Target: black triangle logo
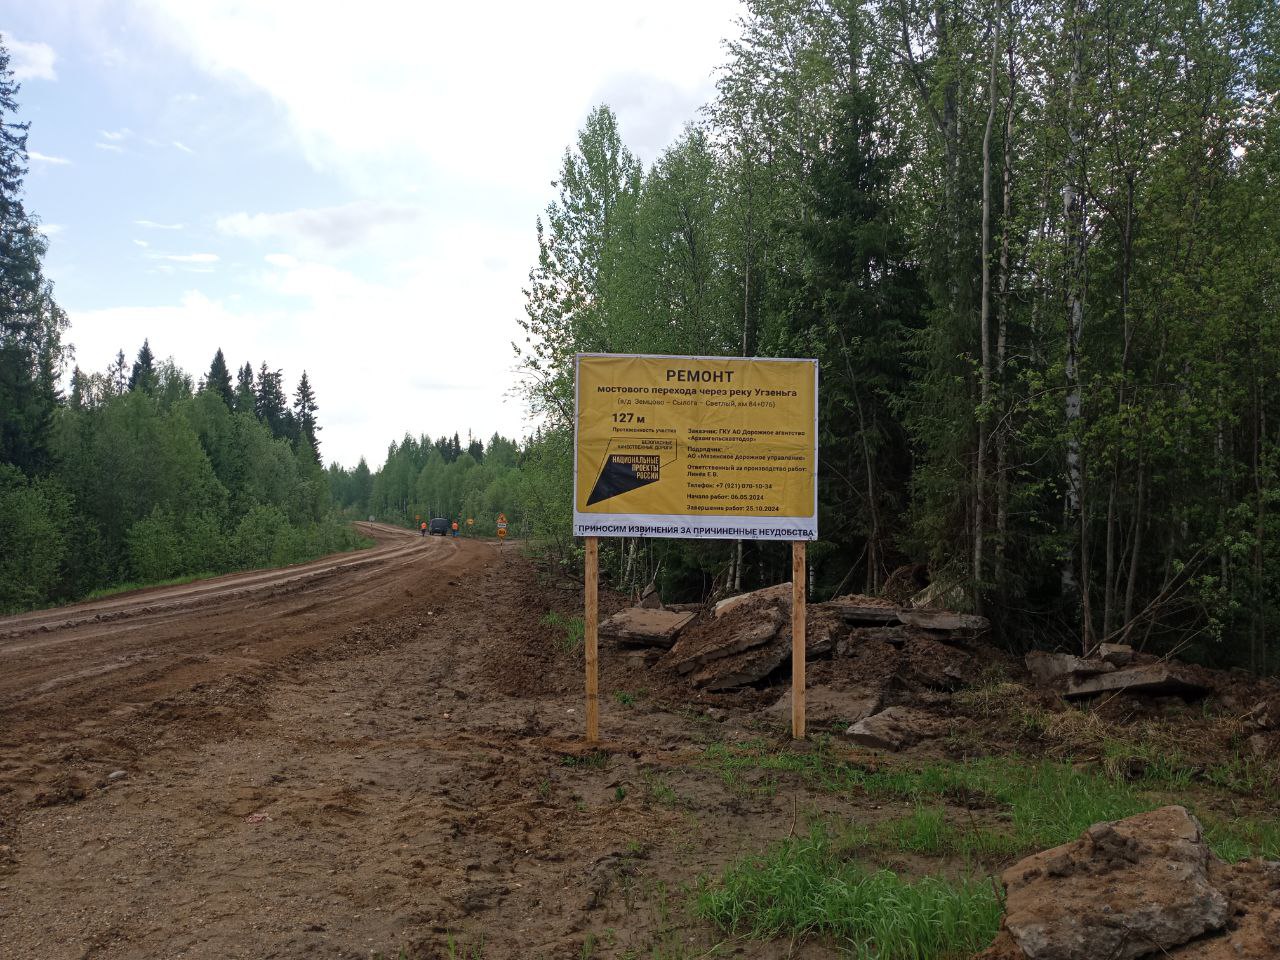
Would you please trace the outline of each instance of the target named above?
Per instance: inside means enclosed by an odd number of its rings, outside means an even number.
[[[658,457],[645,455],[640,457],[626,455],[609,454],[599,476],[587,500],[587,506],[634,490],[658,480]],[[640,465],[641,474],[637,474],[637,460],[643,461]]]

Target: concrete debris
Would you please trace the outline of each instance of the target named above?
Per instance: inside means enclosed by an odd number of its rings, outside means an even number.
[[[838,722],[854,724],[880,711],[882,707],[882,697],[879,691],[863,687],[839,687],[827,685],[815,685],[806,689],[806,716],[809,723],[823,725]],[[791,690],[789,686],[775,703],[767,708],[766,713],[776,720],[789,722],[791,715]]]
[[[654,583],[650,583],[643,590],[637,607],[645,609],[656,609],[660,610],[664,608],[660,595]]]
[[[1134,651],[1131,645],[1121,644],[1103,643],[1098,646],[1096,654],[1101,660],[1119,667],[1129,666],[1134,657]]]
[[[694,614],[655,609],[632,607],[619,612],[600,624],[599,631],[600,638],[616,640],[620,645],[671,648],[679,633],[693,618]]]
[[[941,609],[953,608],[964,604],[967,598],[964,590],[959,584],[937,581],[932,583],[912,596],[908,602],[909,607],[916,609],[932,608]]]
[[[895,706],[861,720],[849,727],[845,735],[855,743],[870,748],[895,752],[910,746],[932,733],[932,722],[929,716],[907,707]]]
[[[838,598],[819,605],[837,613],[845,623],[856,626],[898,625],[902,623],[901,611],[896,607],[877,604],[873,605],[868,603],[863,599],[847,598]]]
[[[869,642],[882,642],[901,649],[910,637],[910,631],[903,627],[864,627],[852,629],[837,641],[835,652],[837,656],[848,656],[856,647]]]
[[[787,644],[777,643],[755,648],[733,656],[715,660],[693,676],[694,684],[711,692],[723,691],[760,682],[790,658],[791,647]]]
[[[1200,948],[1223,938],[1196,939],[1223,929],[1248,896],[1225,893],[1218,885],[1222,876],[1238,877],[1243,873],[1216,862],[1203,838],[1200,823],[1181,806],[1169,806],[1124,820],[1094,824],[1078,840],[1028,857],[1005,871],[1001,878],[1006,890],[1006,911],[1001,938],[985,956],[1034,960],[1127,960],[1147,956],[1207,957],[1220,955]],[[1274,952],[1227,951],[1220,956],[1275,956]],[[1259,921],[1259,932],[1264,933],[1265,922]]]
[[[986,633],[990,628],[990,622],[984,617],[941,610],[928,609],[902,610],[899,617],[904,624],[937,633],[944,633],[958,638],[970,638]]]
[[[714,614],[717,618],[722,617],[736,608],[744,604],[759,602],[781,605],[789,609],[792,595],[792,585],[790,581],[748,593],[741,594],[727,598],[718,602],[715,607]]]
[[[1103,660],[1087,660],[1070,654],[1039,651],[1030,651],[1024,659],[1027,668],[1036,682],[1042,685],[1055,685],[1073,678],[1090,676],[1116,670],[1115,666]]]
[[[784,620],[782,612],[776,608],[766,608],[755,623],[747,623],[740,630],[712,638],[710,643],[699,643],[690,651],[684,651],[684,644],[678,644],[673,651],[673,665],[679,673],[688,673],[705,666],[712,661],[736,655],[767,643],[776,636]]]
[[[1084,677],[1074,677],[1069,680],[1064,695],[1069,698],[1075,698],[1115,692],[1137,693],[1151,695],[1180,695],[1186,697],[1202,696],[1209,691],[1207,687],[1173,664],[1157,663]]]

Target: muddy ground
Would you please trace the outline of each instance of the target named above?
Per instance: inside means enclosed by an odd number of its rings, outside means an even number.
[[[220,579],[216,588],[179,586],[0,622],[0,958],[163,957],[580,956],[585,943],[599,955],[704,949],[720,938],[686,920],[679,886],[791,828],[791,798],[746,804],[696,765],[705,742],[725,729],[692,709],[660,707],[636,658],[604,658],[603,756],[582,749],[581,679],[576,662],[542,618],[553,607],[571,615],[579,600],[570,586],[549,584],[512,544],[405,536],[387,528],[375,553],[286,571]]]
[[[757,771],[732,784],[707,760],[707,745],[759,739],[786,744],[786,730],[762,711],[779,689],[703,699],[686,682],[646,663],[646,655],[602,648],[602,751],[583,748],[580,658],[547,613],[568,617],[580,608],[580,586],[551,577],[510,543],[428,538],[378,526],[375,550],[283,571],[246,575],[0,621],[0,958],[585,957],[683,958],[725,956],[825,958],[837,955],[830,943],[736,941],[690,914],[691,889],[730,862],[796,832],[817,815],[871,823],[908,812],[910,803],[822,792],[773,772]],[[886,865],[910,872],[916,865],[899,857]]]

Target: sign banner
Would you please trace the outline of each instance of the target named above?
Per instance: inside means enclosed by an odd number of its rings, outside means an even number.
[[[576,357],[574,536],[643,536],[685,538],[734,538],[789,541],[817,539],[817,360],[581,354]]]

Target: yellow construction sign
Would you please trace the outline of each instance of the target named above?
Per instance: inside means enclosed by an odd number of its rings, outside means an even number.
[[[576,536],[645,536],[800,540],[817,539],[817,364],[816,360],[646,356],[585,354],[577,356],[574,532]]]

